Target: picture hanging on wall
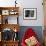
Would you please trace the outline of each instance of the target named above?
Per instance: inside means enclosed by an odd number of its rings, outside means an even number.
[[[37,18],[37,8],[23,8],[23,13],[24,17],[22,18],[29,20],[27,19],[36,20]]]

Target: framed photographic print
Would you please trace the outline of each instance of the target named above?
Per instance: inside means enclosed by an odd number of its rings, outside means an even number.
[[[37,19],[37,8],[24,8],[23,11],[24,19],[28,19],[26,20],[30,19],[34,20]]]
[[[2,15],[9,15],[9,10],[2,10]]]

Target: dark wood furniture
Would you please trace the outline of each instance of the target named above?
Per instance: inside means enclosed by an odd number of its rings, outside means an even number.
[[[19,12],[19,7],[0,7],[0,12],[1,24],[3,24],[3,19],[5,19],[5,17],[12,16],[16,17],[16,15],[18,20]],[[8,22],[6,21],[8,21],[6,17],[5,24],[7,23],[8,25]]]
[[[19,25],[18,21],[19,11],[19,7],[0,7],[0,28],[1,36],[0,40],[1,38],[0,45],[1,46],[18,46],[19,40],[14,40],[16,41],[12,40],[6,41],[7,40],[2,40],[2,33],[5,28],[8,28],[13,30],[14,32],[18,32],[19,30]],[[17,15],[17,23],[15,24],[9,24],[8,21],[7,17],[9,16],[13,16],[16,17]],[[5,17],[6,19],[4,22]],[[15,30],[16,28],[16,31]]]
[[[18,46],[18,41],[4,41],[6,42],[2,42],[3,46]]]

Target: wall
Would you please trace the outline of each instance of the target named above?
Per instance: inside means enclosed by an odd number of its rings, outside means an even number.
[[[0,0],[0,6],[3,7],[7,7],[14,6],[14,1],[16,0]]]
[[[46,26],[46,0],[44,0],[44,26]]]
[[[43,11],[42,0],[24,0],[23,2],[21,1],[23,0],[19,1],[21,6],[20,5],[21,8],[20,9],[21,11],[19,12],[21,12],[19,20],[20,20],[20,25],[23,26],[43,26],[43,19],[44,15],[43,17]],[[37,8],[37,20],[24,20],[23,17],[23,8]]]
[[[18,2],[17,6],[21,7],[20,8],[19,12],[20,10],[19,14],[20,12],[19,16],[20,14],[19,21],[20,26],[43,26],[44,22],[43,24],[43,16],[44,18],[43,13],[43,9],[42,2],[44,1],[40,0],[17,0],[17,4]],[[37,20],[24,20],[23,17],[23,8],[37,8]],[[0,0],[0,6],[4,7],[5,5],[5,7],[10,6],[15,6],[15,5],[14,1],[16,0],[8,0],[10,1],[6,0]],[[9,20],[10,20],[10,19],[9,18]]]
[[[41,26],[21,26],[20,29],[19,35],[20,43],[22,39],[26,30],[29,28],[32,28],[34,32],[35,30],[35,34],[36,33],[38,38],[41,43],[43,42],[43,39],[42,28]]]

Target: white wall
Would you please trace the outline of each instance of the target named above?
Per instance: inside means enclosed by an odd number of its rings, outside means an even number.
[[[20,11],[21,9],[20,13],[21,12],[20,16],[19,20],[20,18],[20,25],[25,26],[43,26],[43,17],[44,19],[43,13],[43,9],[42,2],[44,1],[40,0],[24,0],[22,3],[22,0],[20,1],[21,5],[20,8],[21,6]],[[23,8],[37,8],[37,20],[24,20],[23,17]],[[19,1],[18,0],[18,2],[19,2]]]
[[[43,26],[43,17],[44,19],[43,13],[43,9],[42,2],[44,1],[40,0],[17,0],[17,2],[18,4],[16,5],[20,7],[19,12],[20,10],[19,14],[20,12],[19,16],[20,14],[19,21],[20,26]],[[24,20],[23,17],[23,8],[37,8],[37,20]],[[15,5],[14,1],[16,0],[8,0],[10,1],[6,0],[0,0],[0,6],[4,7],[4,6],[8,7],[6,6],[15,6]]]
[[[6,7],[14,6],[15,5],[14,1],[16,0],[0,0],[0,6],[3,7],[5,6]]]

